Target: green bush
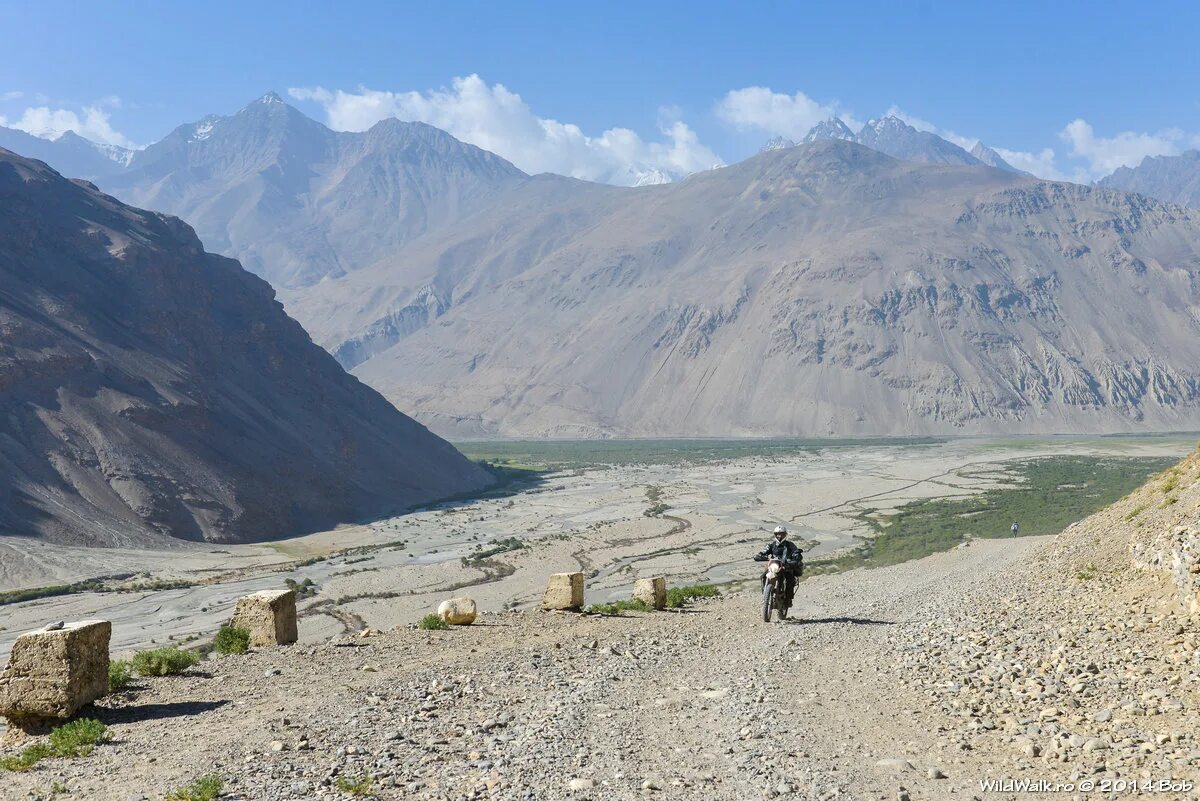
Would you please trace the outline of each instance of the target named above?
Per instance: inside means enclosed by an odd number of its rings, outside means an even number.
[[[179,674],[198,664],[199,658],[196,654],[173,647],[163,647],[139,652],[134,656],[133,665],[137,673],[141,676],[163,676]]]
[[[591,613],[606,614],[618,614],[624,611],[632,611],[647,612],[652,611],[651,606],[639,599],[633,599],[629,600],[620,600],[612,603],[592,605],[586,610]]]
[[[6,771],[21,772],[28,770],[42,759],[54,756],[53,748],[44,742],[25,747],[19,754],[0,758],[0,768]]]
[[[118,692],[126,689],[132,684],[133,678],[133,671],[131,663],[125,660],[112,660],[109,665],[108,675],[109,689],[110,693]]]
[[[166,801],[213,801],[218,798],[223,787],[223,783],[220,777],[215,774],[210,774],[204,776],[192,783],[183,787],[172,790],[166,795]]]
[[[354,779],[346,777],[339,777],[336,782],[338,789],[347,794],[354,796],[366,796],[371,792],[372,786],[372,778],[368,775],[364,775]]]
[[[667,608],[679,608],[683,606],[689,601],[696,598],[715,597],[720,595],[719,589],[709,584],[698,584],[686,586],[669,588],[667,592]]]
[[[96,719],[80,718],[52,730],[48,741],[56,756],[71,757],[85,756],[91,753],[95,746],[107,740],[107,727]]]
[[[418,628],[422,630],[447,630],[451,628],[449,624],[444,621],[435,613],[431,613],[424,616],[418,623]]]
[[[22,772],[30,769],[41,760],[52,757],[81,757],[90,754],[95,746],[107,741],[107,726],[93,719],[81,718],[51,730],[48,743],[38,743],[27,747],[18,754],[0,759],[0,769],[7,771]]]
[[[220,654],[243,654],[249,649],[250,634],[247,630],[226,625],[222,625],[214,640],[214,649]]]

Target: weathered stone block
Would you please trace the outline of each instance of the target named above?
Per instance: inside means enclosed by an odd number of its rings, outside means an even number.
[[[85,705],[108,693],[110,621],[89,620],[69,623],[53,630],[41,630],[22,634],[14,643],[7,666],[0,676],[0,713],[18,727],[27,727],[44,721],[69,718]]]
[[[582,572],[560,573],[551,576],[543,598],[542,608],[546,610],[576,610],[582,607],[584,600],[584,576]]]
[[[640,600],[655,609],[660,610],[666,608],[666,597],[667,589],[665,577],[657,576],[635,580],[633,595],[634,600]]]
[[[292,590],[266,590],[239,598],[230,626],[248,631],[250,635],[250,645],[257,647],[295,643],[298,638],[296,606],[296,593]]]
[[[475,601],[469,597],[464,596],[448,599],[440,604],[437,611],[438,616],[445,622],[452,625],[471,625],[477,618],[477,606]]]

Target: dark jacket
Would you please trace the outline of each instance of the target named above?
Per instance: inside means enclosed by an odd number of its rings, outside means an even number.
[[[756,561],[766,561],[771,558],[780,559],[789,569],[796,569],[803,563],[802,551],[795,543],[787,539],[776,541],[773,537],[764,550],[754,557]]]

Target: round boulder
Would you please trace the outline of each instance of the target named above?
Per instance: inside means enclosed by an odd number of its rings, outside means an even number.
[[[437,611],[438,616],[445,622],[452,625],[468,625],[473,623],[477,616],[477,607],[474,600],[466,596],[448,599],[440,604]]]

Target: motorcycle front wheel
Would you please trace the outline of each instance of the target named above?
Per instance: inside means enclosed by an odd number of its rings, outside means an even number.
[[[769,581],[764,584],[763,593],[763,601],[762,610],[764,623],[770,623],[771,613],[774,604],[774,585]]]

